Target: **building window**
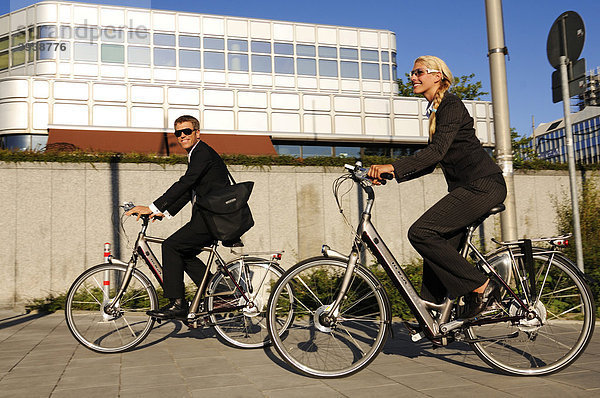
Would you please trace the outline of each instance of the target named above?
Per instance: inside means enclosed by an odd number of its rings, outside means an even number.
[[[378,51],[374,50],[361,50],[361,60],[366,61],[374,61],[378,62],[379,60],[379,56]]]
[[[275,57],[274,61],[275,63],[275,73],[278,74],[294,74],[294,62],[293,58],[289,57]]]
[[[341,48],[340,51],[340,57],[341,59],[354,60],[358,60],[358,51],[357,49],[347,48]]]
[[[93,43],[80,43],[76,42],[74,45],[74,54],[73,56],[75,61],[81,61],[96,62],[98,59],[98,48],[97,44]]]
[[[97,28],[81,27],[76,27],[74,32],[74,36],[75,40],[92,42],[97,40],[98,38],[98,32]]]
[[[175,49],[163,48],[154,48],[154,66],[167,66],[172,67],[176,66],[176,54]]]
[[[315,157],[319,156],[330,157],[332,156],[332,147],[330,146],[311,146],[306,145],[302,146],[302,156],[303,158],[310,157]]]
[[[22,65],[26,62],[26,52],[23,50],[19,50],[17,51],[13,50],[11,56],[12,60],[11,65],[13,67],[17,66]]]
[[[5,149],[30,150],[38,151],[44,149],[46,145],[48,136],[46,135],[15,134],[16,135],[6,135],[2,137],[2,143],[1,147]]]
[[[381,65],[381,76],[383,80],[390,80],[390,73],[389,64],[385,64],[385,63]]]
[[[7,50],[9,47],[9,37],[7,36],[0,38],[0,51]]]
[[[248,50],[248,42],[244,40],[240,40],[230,39],[227,42],[228,49],[229,51],[242,52],[247,52]]]
[[[296,44],[296,54],[299,56],[308,56],[312,57],[316,56],[315,47],[314,45],[302,45],[298,44],[297,46]]]
[[[389,52],[387,51],[382,51],[381,54],[381,61],[384,62],[389,62]]]
[[[296,157],[300,157],[301,155],[301,149],[300,145],[274,145],[276,151],[279,155],[283,155]]]
[[[365,79],[371,79],[378,80],[380,77],[379,69],[379,64],[373,63],[363,63],[361,64],[362,74],[362,78]]]
[[[359,67],[357,62],[341,61],[340,63],[340,67],[341,77],[344,78],[351,78],[358,79],[359,77]]]
[[[316,76],[316,60],[314,59],[302,58],[298,58],[297,61],[297,71],[298,75],[303,75]]]
[[[12,38],[11,43],[13,47],[16,46],[23,44],[26,42],[26,32],[24,31],[20,31],[22,32],[18,32],[12,35]]]
[[[53,25],[47,25],[43,26],[39,26],[38,29],[38,33],[37,37],[41,39],[46,38],[57,38],[58,33],[57,31],[57,27]]]
[[[132,44],[150,44],[150,37],[149,32],[143,31],[129,31],[127,36],[128,38],[128,42]]]
[[[337,48],[335,47],[319,46],[318,51],[320,59],[321,58],[337,58]]]
[[[6,52],[0,52],[0,70],[3,70],[8,68],[9,66],[9,55],[8,51],[4,51]]]
[[[201,52],[193,50],[179,50],[179,66],[186,68],[201,68]]]
[[[251,44],[251,50],[253,53],[257,53],[270,54],[271,52],[271,45],[269,42],[257,41],[252,41]]]
[[[274,52],[275,54],[286,55],[293,55],[294,53],[294,49],[293,44],[283,43],[274,43]]]
[[[271,58],[270,56],[260,55],[252,55],[251,62],[252,60],[252,71],[255,72],[267,73],[271,73]]]
[[[179,38],[179,46],[181,47],[194,48],[200,48],[201,44],[200,37],[194,36],[190,36],[180,35]]]
[[[352,157],[355,158],[359,158],[360,156],[360,147],[346,147],[341,146],[337,147],[334,147],[334,156],[346,158]]]
[[[128,46],[128,64],[150,65],[151,61],[150,48],[146,47]]]
[[[337,77],[338,75],[337,61],[331,60],[319,60],[319,74],[320,76],[331,77]]]
[[[42,41],[37,43],[37,60],[47,60],[56,59],[56,51],[57,49],[56,42]]]
[[[223,38],[219,38],[205,37],[203,41],[204,49],[220,50],[224,50],[224,40]]]
[[[248,55],[246,54],[228,53],[228,69],[232,71],[242,71],[246,72],[249,70],[248,61]]]
[[[101,61],[109,63],[117,63],[124,64],[124,46],[120,45],[108,44],[102,44],[101,49]]]
[[[70,26],[61,26],[60,29],[60,37],[64,39],[71,39],[72,35],[72,30]]]
[[[60,59],[63,60],[70,60],[71,58],[71,43],[69,42],[61,42],[60,45],[59,49],[60,53]]]
[[[225,70],[225,54],[221,52],[217,52],[205,51],[204,54],[204,68],[207,69],[221,70]],[[206,40],[204,44],[206,45]]]
[[[111,28],[105,28],[101,30],[101,37],[102,41],[108,42],[123,43],[124,41],[124,34],[123,30]]]
[[[156,33],[153,35],[153,39],[154,45],[165,46],[175,46],[175,35],[171,34]]]

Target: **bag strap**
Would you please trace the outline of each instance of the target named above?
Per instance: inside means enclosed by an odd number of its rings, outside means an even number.
[[[236,183],[229,170],[227,166],[226,165],[226,170],[229,178],[232,184],[230,185],[235,185]]]

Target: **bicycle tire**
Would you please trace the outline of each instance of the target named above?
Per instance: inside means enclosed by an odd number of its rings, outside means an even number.
[[[216,332],[224,341],[233,346],[241,348],[259,348],[270,344],[266,323],[266,311],[269,295],[273,286],[284,272],[278,265],[266,259],[250,257],[242,259],[236,259],[225,265],[237,283],[249,297],[252,307],[243,297],[229,276],[218,272],[210,281],[205,300],[205,308],[211,312],[217,308],[233,307],[228,311],[211,313],[209,318]],[[241,309],[234,309],[235,306],[245,306]],[[250,274],[246,273],[245,265],[247,266]],[[247,289],[252,285],[252,293]],[[287,323],[291,322],[291,318]]]
[[[271,339],[277,352],[294,369],[311,377],[328,378],[344,377],[356,373],[368,365],[377,355],[383,347],[388,336],[391,314],[388,299],[383,288],[372,273],[360,265],[356,266],[346,295],[340,306],[339,312],[334,322],[329,322],[321,315],[328,305],[333,304],[348,265],[342,261],[321,257],[315,257],[300,262],[285,273],[275,287],[269,301],[267,323]],[[294,314],[293,321],[283,332],[280,328],[280,317],[286,316],[285,309],[291,301]],[[292,300],[288,297],[290,286],[294,296]]]
[[[67,294],[65,305],[65,315],[67,326],[75,338],[84,346],[93,351],[101,353],[114,353],[126,351],[138,345],[150,332],[154,324],[154,319],[146,315],[146,311],[158,309],[158,299],[155,289],[147,277],[139,271],[134,269],[128,286],[119,302],[114,315],[107,314],[103,309],[114,297],[125,274],[127,267],[115,264],[100,264],[85,271],[74,281]]]
[[[489,339],[485,341],[470,343],[478,356],[487,364],[505,374],[525,376],[536,376],[552,374],[569,366],[582,354],[592,337],[595,324],[595,307],[593,298],[590,290],[580,273],[570,260],[559,253],[541,248],[534,248],[533,252],[536,286],[536,297],[532,302],[538,317],[532,320],[523,319],[518,322],[504,322],[470,327],[466,329],[466,334],[469,339]],[[510,316],[519,315],[520,311],[510,295],[504,294],[500,303],[496,304],[497,316]],[[523,278],[523,284],[519,283],[518,273],[514,272],[509,284],[525,303],[528,295],[524,293],[530,277]],[[496,263],[504,261],[511,256],[507,248],[495,253],[489,261],[492,266]],[[512,249],[513,257],[522,264],[523,258],[520,249]]]

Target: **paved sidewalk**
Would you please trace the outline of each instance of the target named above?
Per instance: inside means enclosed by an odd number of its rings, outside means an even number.
[[[229,347],[218,340],[211,329],[191,330],[179,323],[158,324],[141,346],[130,352],[119,354],[97,354],[78,344],[67,329],[62,313],[47,315],[25,315],[10,311],[0,311],[0,397],[219,397],[271,397],[276,398],[317,397],[462,397],[481,394],[486,397],[600,397],[600,338],[597,332],[583,356],[569,368],[555,375],[531,378],[506,376],[495,373],[469,350],[458,344],[432,351],[429,343],[413,344],[401,325],[394,324],[394,336],[389,339],[383,351],[368,368],[348,378],[329,380],[315,379],[296,374],[289,370],[271,349],[245,350]]]

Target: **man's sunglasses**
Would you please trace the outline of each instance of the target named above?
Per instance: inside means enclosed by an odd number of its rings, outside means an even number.
[[[183,134],[187,136],[191,134],[194,130],[190,128],[186,128],[184,129],[176,130],[174,131],[174,135],[178,138]]]

